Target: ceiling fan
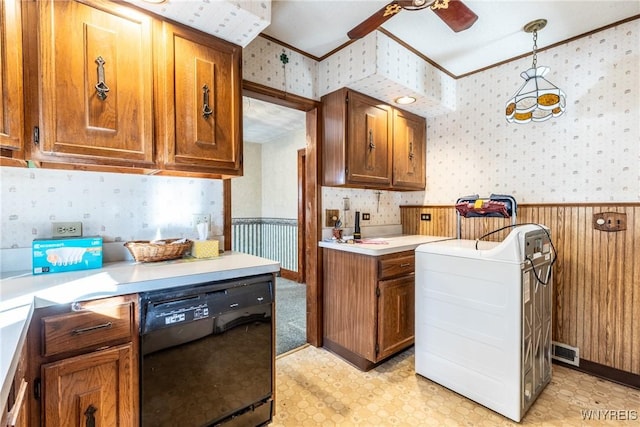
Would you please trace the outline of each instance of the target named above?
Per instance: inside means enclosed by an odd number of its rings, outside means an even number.
[[[453,31],[458,32],[465,30],[472,26],[479,17],[459,0],[393,0],[347,33],[349,39],[358,39],[367,35],[403,9],[410,10],[420,10],[428,7],[432,9],[436,15],[444,21]]]

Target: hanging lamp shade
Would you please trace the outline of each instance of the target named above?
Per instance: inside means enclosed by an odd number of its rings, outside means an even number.
[[[532,122],[541,122],[563,114],[566,107],[566,96],[564,92],[543,77],[550,71],[549,67],[543,66],[537,66],[537,32],[546,26],[547,20],[539,19],[525,25],[524,30],[529,33],[533,33],[533,60],[532,67],[519,75],[526,81],[519,89],[506,103],[505,113],[507,121],[522,124]]]
[[[542,66],[535,68],[531,68],[526,71],[521,73],[521,77],[526,81],[520,88],[506,103],[506,118],[508,122],[523,123],[544,121],[552,117],[558,117],[564,113],[566,105],[566,97],[564,92],[543,77],[550,71],[549,67]]]

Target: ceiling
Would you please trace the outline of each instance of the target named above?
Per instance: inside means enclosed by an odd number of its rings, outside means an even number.
[[[306,128],[306,118],[304,112],[255,99],[249,98],[245,96],[243,99],[243,138],[244,142],[260,143],[258,144],[278,142],[280,138],[291,132],[302,130]]]
[[[429,9],[414,11],[403,10],[383,24],[382,28],[426,57],[454,76],[464,75],[532,51],[532,35],[523,31],[524,24],[539,18],[547,19],[547,26],[538,33],[538,47],[541,48],[570,39],[640,14],[640,0],[552,0],[464,0],[465,4],[479,16],[477,22],[466,31],[455,33]],[[349,41],[345,33],[387,4],[388,0],[353,1],[297,0],[273,0],[271,4],[271,24],[264,29],[263,33],[317,58],[321,58]]]

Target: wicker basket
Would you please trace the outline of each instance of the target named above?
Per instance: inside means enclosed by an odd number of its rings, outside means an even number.
[[[124,246],[129,250],[136,262],[155,262],[180,258],[192,247],[192,241],[186,240],[182,243],[171,243],[180,239],[163,239],[164,244],[147,241],[130,241],[125,243]]]

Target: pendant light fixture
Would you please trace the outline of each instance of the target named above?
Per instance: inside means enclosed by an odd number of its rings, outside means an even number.
[[[537,66],[537,33],[546,26],[547,19],[539,19],[528,23],[524,27],[524,32],[533,33],[533,63],[531,68],[521,73],[521,77],[526,81],[520,88],[506,103],[506,118],[508,122],[523,123],[544,121],[563,114],[566,106],[566,97],[564,92],[543,77],[551,70],[545,66]]]

